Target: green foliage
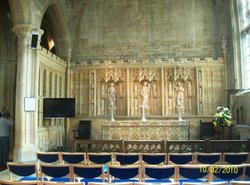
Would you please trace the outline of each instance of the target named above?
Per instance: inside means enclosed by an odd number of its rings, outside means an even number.
[[[224,107],[218,107],[217,110],[216,114],[214,116],[213,122],[214,126],[221,126],[219,127],[231,126],[232,122],[232,118],[231,113],[229,109]]]

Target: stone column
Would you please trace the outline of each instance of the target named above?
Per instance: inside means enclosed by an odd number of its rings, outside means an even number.
[[[4,90],[3,89],[7,88],[6,87],[6,83],[5,85],[6,81],[5,83],[6,79],[5,80],[6,76],[6,63],[1,62],[0,65],[0,84],[2,88],[2,89],[0,92],[0,105],[2,108],[5,104],[6,105],[5,99],[6,95]]]
[[[36,141],[37,135],[37,124],[38,120],[37,115],[37,110],[30,112],[25,112],[24,107],[24,99],[27,98],[32,97],[37,99],[38,95],[38,68],[39,64],[38,57],[38,51],[30,48],[30,45],[32,33],[32,26],[29,24],[19,24],[14,26],[12,30],[18,37],[18,43],[17,66],[16,93],[15,121],[15,143],[13,160],[19,162],[23,162],[34,161],[36,158],[35,152],[37,151],[37,145]]]

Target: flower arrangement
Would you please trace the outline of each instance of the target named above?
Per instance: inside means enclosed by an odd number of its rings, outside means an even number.
[[[221,106],[223,107],[218,107],[217,110],[216,114],[214,116],[213,122],[214,126],[219,126],[223,127],[227,126],[231,126],[232,120],[231,112],[230,111],[228,108]]]

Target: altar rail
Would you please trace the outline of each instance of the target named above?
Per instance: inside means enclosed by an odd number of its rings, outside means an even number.
[[[179,141],[157,140],[149,140],[151,141],[140,140],[134,141],[136,140],[91,140],[75,139],[73,142],[73,152],[114,152],[137,153],[166,153],[175,152],[179,153],[190,152],[209,152],[207,153],[216,152],[250,152],[250,140],[191,140]]]

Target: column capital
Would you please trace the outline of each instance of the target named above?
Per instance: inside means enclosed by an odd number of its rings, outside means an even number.
[[[12,29],[12,31],[18,36],[26,36],[26,35],[31,33],[32,31],[32,25],[30,24],[19,24],[15,25]]]
[[[38,32],[39,36],[42,36],[44,32],[44,30],[43,29],[37,29],[37,30],[35,30],[36,31]],[[33,30],[34,31],[34,30]]]

